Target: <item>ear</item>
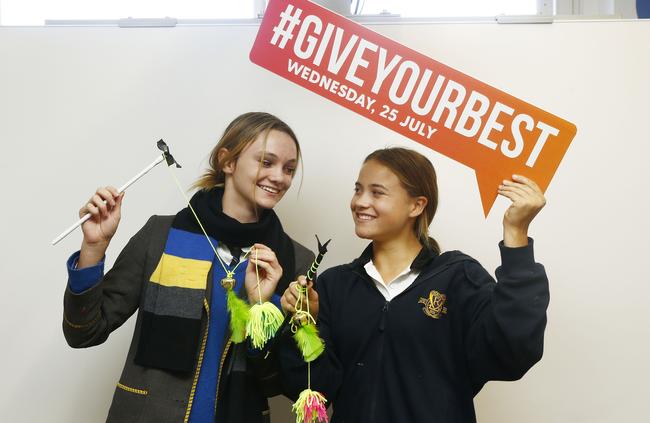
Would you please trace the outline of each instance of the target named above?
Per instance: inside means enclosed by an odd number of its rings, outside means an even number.
[[[223,164],[222,171],[223,169],[224,174],[229,175],[233,173],[235,169],[235,161],[231,160]],[[218,152],[218,163],[222,163],[225,158],[229,152],[230,151],[226,148],[220,148]]]
[[[428,203],[428,202],[427,198],[423,196],[413,198],[412,207],[410,213],[409,212],[409,217],[417,217],[421,215]]]

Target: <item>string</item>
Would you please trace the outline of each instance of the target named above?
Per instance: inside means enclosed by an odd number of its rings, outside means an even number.
[[[303,310],[303,295],[306,291],[306,288],[300,286],[298,282],[294,282],[296,285],[296,289],[298,292],[298,298],[296,302],[294,315],[291,320],[291,330],[294,335],[297,331],[303,318],[305,318],[315,325],[316,323],[314,318],[311,314],[309,310],[309,305],[307,302],[307,311]],[[295,323],[298,322],[298,324]]]
[[[292,332],[295,333],[298,329],[297,325],[299,325],[301,320],[298,316],[306,316],[313,324],[317,324],[310,312],[309,300],[308,295],[308,287],[303,287],[297,282],[295,282],[298,293],[298,297],[296,301],[294,318],[293,316],[292,321]],[[307,361],[308,379],[308,389],[311,389],[311,363]],[[306,304],[306,311],[302,309],[303,307],[303,294],[304,296],[304,301]],[[298,322],[297,324],[293,322],[295,318]]]
[[[258,304],[262,304],[261,299],[262,298],[260,282],[258,264],[258,251],[259,250],[255,249],[255,265],[256,275],[258,294]]]
[[[308,286],[307,288],[306,286],[304,291],[307,310],[307,314],[313,321],[313,317],[311,315],[309,307],[308,290]],[[308,389],[311,389],[310,376],[311,362],[308,362]]]

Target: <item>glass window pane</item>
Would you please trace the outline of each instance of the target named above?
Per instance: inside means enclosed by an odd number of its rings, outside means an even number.
[[[495,0],[491,1],[485,0],[420,0],[360,0],[362,8],[361,14],[378,14],[384,11],[406,17],[452,17],[475,16],[494,16],[502,14],[517,15],[530,15],[537,14],[537,0]],[[352,2],[354,11],[356,0]]]
[[[237,18],[251,18],[255,17],[253,0],[185,0],[181,1],[163,0],[0,0],[0,25],[43,25],[46,19],[76,19],[80,20],[97,19],[117,19],[130,17],[137,18],[154,18],[171,17],[181,19],[214,19]]]

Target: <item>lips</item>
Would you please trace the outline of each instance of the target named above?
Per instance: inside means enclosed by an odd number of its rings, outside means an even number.
[[[375,216],[363,213],[359,213],[357,212],[356,211],[355,216],[358,221],[365,222],[373,220],[377,217]]]
[[[257,186],[264,191],[270,194],[271,194],[275,195],[280,193],[280,190],[276,188],[266,185],[258,184]]]

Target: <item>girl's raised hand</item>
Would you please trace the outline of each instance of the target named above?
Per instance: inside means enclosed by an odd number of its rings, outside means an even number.
[[[92,217],[82,224],[83,240],[79,259],[77,265],[80,268],[96,264],[102,259],[109,244],[118,227],[121,217],[121,204],[125,193],[118,193],[117,189],[111,186],[105,187],[99,187],[96,192],[79,211],[80,218],[89,213]]]
[[[282,308],[285,314],[293,314],[296,310],[296,304],[300,295],[298,292],[298,286],[305,288],[306,286],[309,300],[309,311],[313,318],[316,319],[318,314],[319,309],[318,294],[313,288],[313,282],[307,280],[305,276],[299,276],[297,281],[292,282],[285,291],[281,299]],[[304,295],[302,295],[303,303],[302,307],[306,312],[307,308],[304,302]]]
[[[121,206],[123,195],[118,193],[117,189],[111,186],[99,187],[96,192],[79,211],[80,218],[90,212],[91,218],[84,223],[82,227],[84,238],[84,242],[89,245],[94,245],[100,243],[108,244],[116,231],[121,217]]]
[[[527,245],[528,229],[530,224],[533,219],[546,204],[546,200],[539,186],[533,181],[525,177],[518,175],[513,175],[513,181],[504,180],[498,190],[498,194],[510,199],[512,203],[505,212],[503,220],[504,232],[504,244],[509,247],[519,247]]]
[[[249,262],[246,270],[245,285],[250,303],[253,304],[259,301],[264,302],[269,301],[275,291],[277,284],[283,273],[283,269],[280,265],[276,255],[270,248],[262,244],[254,244],[248,256]],[[259,290],[258,287],[258,273],[259,275]]]

